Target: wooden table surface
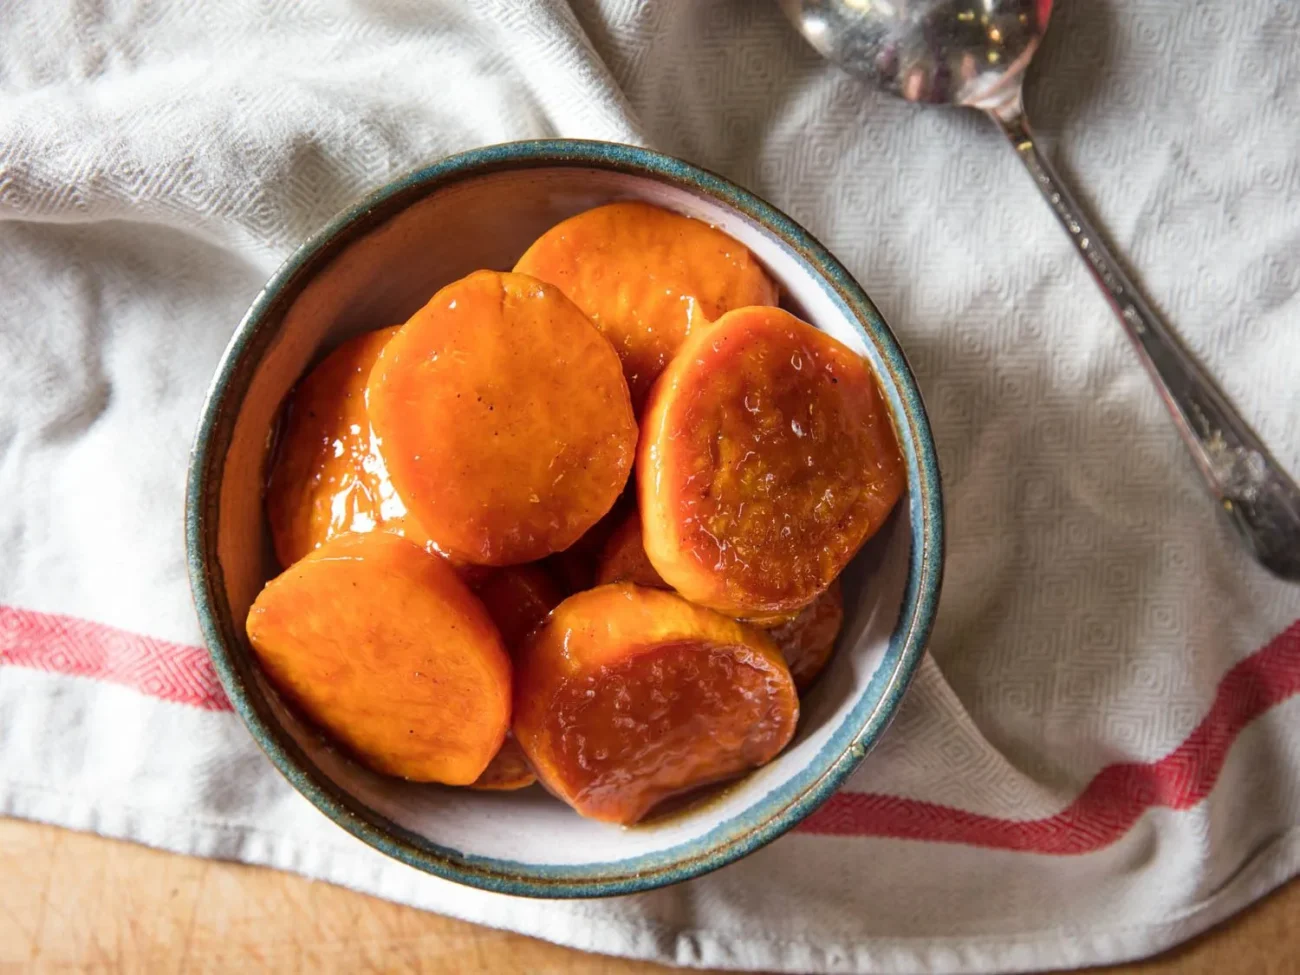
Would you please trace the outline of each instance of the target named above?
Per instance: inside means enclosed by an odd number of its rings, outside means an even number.
[[[190,858],[46,826],[0,819],[0,972],[292,972],[532,973],[567,975],[649,975],[671,971],[658,965],[594,956],[400,906],[326,884],[262,868]],[[1220,928],[1156,961],[1098,971],[1152,975],[1291,975],[1300,971],[1300,885],[1297,881]]]

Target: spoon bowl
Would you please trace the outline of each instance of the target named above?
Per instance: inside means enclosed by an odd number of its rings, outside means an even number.
[[[1016,93],[1016,83],[1031,59],[1047,27],[1052,5],[1049,0],[833,0],[781,0],[782,6],[804,36],[824,57],[892,94],[914,102],[961,105],[988,110]]]

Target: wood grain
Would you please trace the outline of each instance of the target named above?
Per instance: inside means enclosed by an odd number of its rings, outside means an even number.
[[[590,955],[400,906],[326,884],[262,868],[189,858],[43,825],[0,819],[0,972],[206,973],[211,972],[374,972],[479,975],[502,972],[565,975],[650,975],[672,971],[661,966]],[[1114,975],[1292,975],[1300,970],[1300,883],[1294,883],[1220,928],[1156,961],[1101,970]]]

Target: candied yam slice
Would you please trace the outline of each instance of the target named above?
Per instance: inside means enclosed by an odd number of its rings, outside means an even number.
[[[371,530],[384,520],[404,517],[406,509],[395,493],[372,440],[365,402],[365,389],[374,361],[398,329],[397,325],[355,337],[339,346],[295,386],[286,401],[277,446],[266,490],[266,509],[277,558],[283,566],[291,565],[330,538],[342,533]]]
[[[622,361],[634,404],[639,410],[652,384],[690,332],[730,310],[750,305],[777,304],[777,288],[744,245],[708,224],[645,203],[621,202],[594,208],[563,221],[534,242],[514,268],[555,285],[587,313],[615,347]]]
[[[511,715],[511,665],[499,634],[483,606],[444,560],[397,536],[378,532],[342,535],[330,540],[267,584],[255,600],[246,620],[248,637],[268,678],[283,694],[364,763],[377,771],[417,781],[464,785],[475,781],[502,745]]]
[[[513,791],[525,788],[536,782],[536,777],[521,747],[512,735],[507,735],[506,739],[483,773],[469,787],[481,791]]]
[[[493,571],[474,588],[500,632],[507,649],[512,655],[532,630],[539,625],[562,598],[556,582],[536,564],[508,567]]]
[[[787,667],[776,647],[763,632],[688,602],[673,593],[617,583],[576,594],[560,604],[526,643],[518,661],[513,730],[542,784],[586,817],[624,824],[634,824],[665,799],[732,778],[773,759],[792,738],[798,718],[798,697]]]
[[[800,693],[808,689],[832,657],[843,622],[844,614],[841,583],[837,580],[792,620],[767,627],[767,633],[780,649]]]
[[[628,479],[638,433],[617,355],[581,311],[556,288],[520,274],[479,271],[444,288],[389,341],[372,370],[368,388],[369,411],[392,481],[418,523],[441,550],[457,561],[488,565],[508,565],[533,561],[570,546],[611,508]]]
[[[879,528],[904,489],[904,470],[891,418],[867,362],[843,344],[780,309],[755,307],[729,312],[704,333],[691,336],[656,385],[644,419],[638,458],[638,485],[646,555],[665,581],[689,600],[737,617],[768,617],[801,609],[827,588],[863,543]]]
[[[642,538],[642,522],[638,512],[633,511],[613,533],[606,545],[599,564],[596,579],[598,586],[615,582],[627,582],[651,588],[666,589],[670,588],[659,575],[646,555]]]

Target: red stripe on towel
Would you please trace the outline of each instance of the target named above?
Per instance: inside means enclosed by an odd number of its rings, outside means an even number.
[[[1213,789],[1233,741],[1252,720],[1300,691],[1300,624],[1299,620],[1264,647],[1228,670],[1203,721],[1177,749],[1156,762],[1113,764],[1100,771],[1074,802],[1057,815],[1033,821],[1002,819],[917,800],[870,793],[837,793],[800,825],[800,832],[813,835],[883,837],[954,843],[1033,853],[1065,855],[1092,852],[1118,840],[1147,809],[1158,806],[1184,810],[1199,802]],[[77,618],[0,606],[0,663],[108,681],[160,699],[214,711],[231,711],[204,649],[164,641]]]
[[[1235,665],[1220,682],[1214,701],[1202,722],[1177,749],[1155,762],[1113,764],[1102,769],[1068,808],[1048,818],[1027,821],[1002,819],[917,800],[874,794],[840,792],[800,824],[801,832],[819,835],[884,837],[955,843],[1017,851],[1064,855],[1092,852],[1114,842],[1132,827],[1146,810],[1159,806],[1178,810],[1190,808],[1208,795],[1217,780],[1229,749],[1241,731],[1264,712],[1300,692],[1300,624],[1298,620],[1263,648]]]

